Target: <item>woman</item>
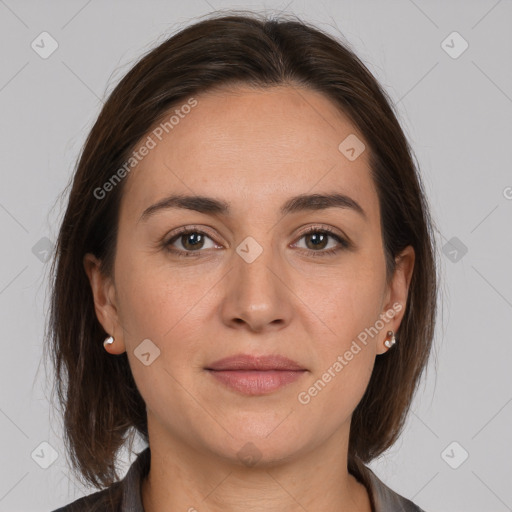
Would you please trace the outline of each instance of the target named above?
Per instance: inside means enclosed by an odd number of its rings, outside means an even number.
[[[418,506],[391,490],[365,465],[397,441],[430,352],[435,324],[437,282],[432,221],[411,150],[383,90],[358,58],[338,41],[300,20],[268,20],[253,14],[235,14],[204,19],[173,36],[143,57],[115,87],[90,133],[76,169],[53,263],[53,288],[49,344],[56,368],[58,397],[64,409],[65,439],[74,470],[100,490],[58,511],[249,511],[422,511]],[[137,433],[147,445],[120,482],[115,467],[116,454]]]

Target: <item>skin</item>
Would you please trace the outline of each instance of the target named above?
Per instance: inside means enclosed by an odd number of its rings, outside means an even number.
[[[146,512],[181,511],[371,511],[367,490],[346,470],[350,419],[368,384],[376,357],[385,357],[387,330],[397,331],[402,319],[414,263],[413,247],[404,249],[391,282],[386,284],[378,196],[369,172],[368,149],[351,162],[337,148],[350,133],[365,141],[356,128],[319,92],[282,86],[259,90],[242,87],[211,91],[196,97],[198,104],[138,165],[126,179],[121,205],[114,274],[103,277],[93,254],[85,255],[84,265],[93,289],[97,318],[116,341],[106,349],[111,355],[127,352],[134,378],[147,406],[149,437],[152,457],[149,475],[141,489]],[[246,396],[221,385],[204,368],[210,363],[236,353],[285,355],[309,370],[296,381],[267,395]],[[350,347],[353,340],[398,302],[402,308],[330,382],[306,406],[297,400],[298,393],[305,391]],[[229,202],[232,212],[227,216],[180,209],[160,210],[145,220],[139,220],[144,209],[172,193],[200,194]],[[278,210],[288,198],[301,193],[346,193],[364,208],[366,219],[350,208],[333,208],[297,212],[282,216]],[[161,247],[181,226],[191,226],[206,233],[203,244],[187,244],[191,237],[179,237],[172,242],[175,250],[195,250],[191,257],[178,257]],[[354,245],[352,250],[345,249],[332,237],[317,246],[301,232],[309,226],[327,226]],[[160,356],[146,367],[133,353],[143,339],[150,339],[160,350]],[[248,235],[254,238],[264,251],[249,264],[235,250]],[[250,441],[260,458],[256,465],[246,465],[236,454]],[[338,253],[322,256],[318,253],[339,246]]]

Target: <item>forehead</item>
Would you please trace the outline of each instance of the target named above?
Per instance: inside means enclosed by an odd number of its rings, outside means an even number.
[[[291,196],[307,193],[337,192],[349,195],[362,205],[370,218],[377,214],[377,195],[370,176],[368,147],[355,159],[349,159],[342,151],[349,145],[360,151],[364,142],[363,136],[344,114],[325,96],[315,91],[289,86],[280,86],[264,89],[244,87],[218,89],[195,96],[196,106],[182,111],[160,136],[161,140],[154,135],[154,129],[147,134],[155,144],[127,177],[121,205],[121,216],[138,217],[147,206],[173,193],[194,194],[222,198],[232,205],[232,211],[241,213],[256,206],[261,210],[276,209]],[[165,121],[181,106],[177,104],[170,112]]]

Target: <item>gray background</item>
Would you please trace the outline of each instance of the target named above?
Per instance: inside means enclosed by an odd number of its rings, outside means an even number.
[[[0,225],[2,240],[0,272],[0,312],[2,339],[0,410],[0,511],[49,511],[92,491],[70,478],[62,445],[59,418],[52,413],[48,399],[51,381],[47,382],[41,358],[46,300],[47,250],[54,241],[63,207],[55,200],[68,181],[80,149],[106,95],[140,55],[199,16],[221,8],[249,8],[276,13],[283,9],[305,18],[338,37],[341,32],[396,102],[399,117],[416,154],[439,231],[441,288],[435,349],[427,374],[413,404],[403,436],[393,448],[370,465],[388,485],[430,512],[512,511],[512,386],[511,367],[512,271],[512,172],[510,147],[512,143],[512,4],[511,0],[451,1],[314,1],[228,3],[220,0],[150,2],[134,1],[28,1],[0,0],[0,141],[2,148],[0,203]],[[60,47],[45,60],[30,47],[43,30],[49,32]],[[456,30],[470,46],[456,59],[445,51],[459,52],[463,41],[446,37]],[[48,442],[59,456],[46,470],[40,466],[51,462],[51,449],[42,442]],[[125,452],[123,460],[125,469],[134,456]],[[470,456],[461,464],[465,451]]]

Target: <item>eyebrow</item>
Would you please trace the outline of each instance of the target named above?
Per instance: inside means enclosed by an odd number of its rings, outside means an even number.
[[[231,211],[230,205],[225,201],[210,197],[197,195],[170,195],[145,209],[138,222],[146,220],[159,211],[170,209],[186,209],[195,211],[206,214],[229,215]],[[291,198],[282,205],[280,212],[283,215],[305,211],[313,211],[326,209],[335,207],[354,211],[367,220],[369,220],[363,208],[353,199],[347,195],[336,193],[330,194],[302,194]]]

